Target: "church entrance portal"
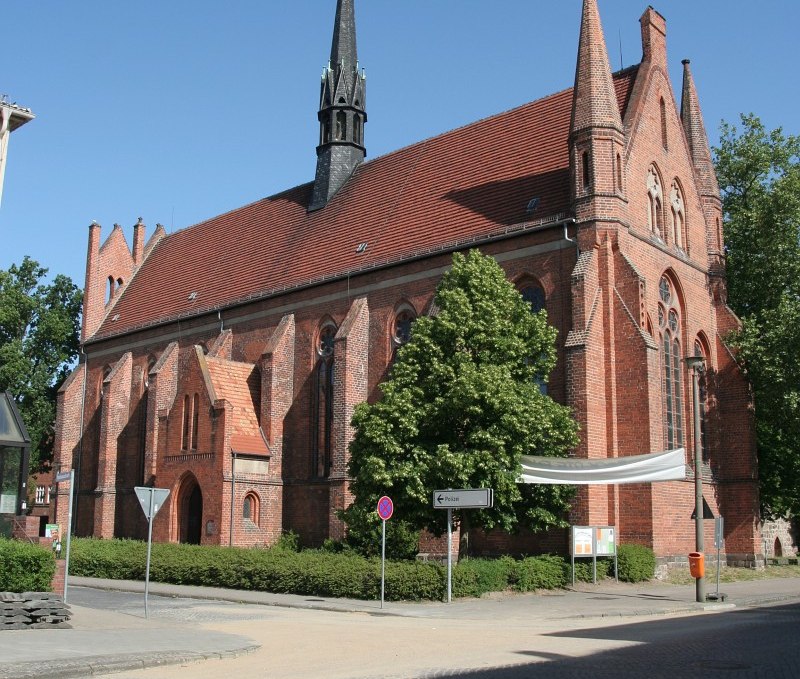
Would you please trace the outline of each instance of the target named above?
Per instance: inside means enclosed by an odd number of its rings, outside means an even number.
[[[202,492],[195,478],[190,476],[184,482],[181,489],[179,507],[179,543],[200,544],[203,509]]]

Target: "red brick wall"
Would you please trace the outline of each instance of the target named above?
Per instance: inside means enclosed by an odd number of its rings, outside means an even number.
[[[178,540],[181,494],[196,480],[203,493],[203,528],[212,520],[216,530],[202,541],[227,544],[230,536],[231,405],[210,395],[196,344],[223,358],[256,366],[259,421],[270,447],[270,477],[238,480],[233,504],[235,543],[268,544],[287,528],[298,532],[303,543],[314,545],[343,532],[335,512],[349,502],[346,467],[352,410],[359,401],[377,399],[393,353],[392,324],[400,307],[427,314],[436,286],[452,258],[444,253],[190,319],[88,344],[86,413],[81,427],[75,405],[78,377],[65,390],[59,404],[57,452],[64,465],[81,449],[77,529],[82,533],[140,535],[142,527],[131,489],[142,481],[171,489],[171,497],[156,521],[158,539]],[[692,354],[695,338],[702,335],[709,352],[708,462],[704,468],[704,493],[711,507],[726,516],[727,552],[748,558],[758,552],[758,503],[753,427],[747,385],[720,338],[737,323],[724,306],[724,283],[708,275],[709,262],[716,265],[718,203],[700,192],[667,69],[664,19],[651,9],[642,18],[644,56],[621,129],[587,125],[574,133],[570,153],[575,222],[568,227],[575,241],[566,241],[562,225],[523,232],[481,247],[497,258],[515,285],[534,280],[544,287],[549,321],[558,329],[559,358],[548,393],[571,407],[581,428],[577,457],[599,458],[637,454],[665,448],[658,318],[658,280],[668,274],[679,298],[682,352]],[[660,556],[682,556],[694,544],[692,475],[685,482],[580,488],[570,517],[577,524],[616,524],[621,540],[651,545]],[[319,329],[328,320],[336,324],[334,445],[331,477],[319,479],[312,468],[311,421]],[[113,308],[104,306],[103,287],[110,272],[133,273],[134,261],[118,228],[100,249],[98,227],[91,227],[88,263],[86,329],[90,333]],[[663,225],[670,224],[669,195],[673,180],[679,180],[684,200],[687,236],[681,251],[667,234],[657,238],[648,227],[647,175],[654,163],[661,177]],[[474,538],[481,552],[564,548],[563,535],[510,538],[494,533]],[[198,451],[182,451],[182,398],[197,393],[202,402]],[[688,463],[693,449],[691,383],[688,371],[682,373],[682,414]],[[258,493],[260,517],[251,527],[240,514],[247,492]],[[577,168],[583,149],[590,152],[592,184],[584,190]],[[105,366],[115,367],[101,406],[99,394]],[[144,256],[142,226],[135,237],[136,263]],[[157,360],[147,389],[142,388],[150,361]],[[622,184],[617,174],[616,153],[622,158]]]

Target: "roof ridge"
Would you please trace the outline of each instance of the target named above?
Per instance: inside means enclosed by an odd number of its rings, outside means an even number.
[[[406,145],[360,163],[353,173],[353,177],[367,167],[385,159],[418,147],[423,148],[432,141],[455,134],[473,126],[514,113],[520,110],[566,94],[574,90],[574,86],[570,86],[552,93],[477,119],[410,143]],[[186,226],[167,233],[167,238],[206,223],[212,220],[218,219],[266,201],[276,200],[285,195],[303,188],[313,186],[314,179],[308,181],[255,200]],[[612,79],[626,76],[628,72],[636,69],[642,64],[634,64],[612,73]]]

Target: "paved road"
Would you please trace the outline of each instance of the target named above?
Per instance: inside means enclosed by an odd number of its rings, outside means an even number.
[[[203,679],[233,676],[253,676],[289,679],[320,677],[331,679],[460,677],[481,679],[578,678],[668,677],[672,678],[755,677],[786,679],[800,677],[800,645],[797,641],[800,624],[800,603],[759,608],[636,618],[621,625],[619,619],[553,621],[485,619],[447,620],[384,617],[364,619],[363,614],[298,611],[277,611],[261,620],[210,622],[211,629],[250,636],[262,647],[253,653],[236,658],[118,674],[128,679]]]
[[[83,582],[96,587],[73,587],[69,596],[74,611],[73,630],[3,632],[0,636],[0,677],[83,677],[120,670],[119,679],[203,679],[238,676],[282,679],[317,678],[332,679],[458,677],[517,679],[524,677],[736,677],[800,678],[800,644],[796,642],[800,611],[800,579],[731,585],[730,601],[722,606],[703,606],[693,602],[693,587],[603,584],[551,595],[504,595],[452,603],[388,604],[382,612],[376,603],[168,586],[151,584],[150,620],[144,620],[142,593],[105,591],[100,586],[140,587],[141,583]]]

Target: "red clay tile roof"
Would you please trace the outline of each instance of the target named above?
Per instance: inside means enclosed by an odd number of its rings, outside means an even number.
[[[259,381],[260,377],[254,365],[205,356],[205,358],[217,400],[226,400],[233,406],[230,421],[226,421],[226,427],[232,432],[231,445],[235,452],[259,453],[267,454],[268,450],[260,433],[257,410],[260,385]],[[251,449],[238,449],[244,446]]]
[[[533,197],[541,199],[534,218],[549,217],[569,211],[569,162],[567,145],[573,92],[569,89],[416,144],[362,164],[339,193],[322,209],[308,214],[312,185],[308,183],[165,236],[149,255],[93,338],[97,339],[218,308],[393,261],[501,232],[532,219],[525,209]],[[638,68],[634,67],[615,74],[614,85],[623,116]],[[360,243],[368,243],[366,251],[358,255],[355,250]]]
[[[232,452],[240,454],[264,456],[269,457],[270,452],[261,436],[248,436],[237,434],[231,435],[230,444]]]

